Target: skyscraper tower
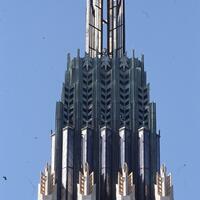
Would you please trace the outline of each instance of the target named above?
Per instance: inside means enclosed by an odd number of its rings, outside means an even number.
[[[160,168],[160,134],[157,130],[156,125],[156,103],[150,102],[149,91],[149,85],[146,79],[146,73],[144,69],[144,55],[141,59],[135,58],[134,51],[131,58],[127,58],[125,46],[125,0],[87,0],[86,25],[86,50],[85,57],[80,57],[79,49],[76,58],[71,59],[70,55],[68,55],[67,66],[62,92],[61,99],[56,105],[56,125],[55,132],[51,133],[52,142],[51,165],[48,164],[41,176],[38,193],[38,200],[173,200],[173,189],[171,179],[171,175],[167,176],[165,167]],[[108,14],[106,19],[104,13]]]

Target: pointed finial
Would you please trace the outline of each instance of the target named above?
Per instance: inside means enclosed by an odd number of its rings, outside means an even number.
[[[71,60],[71,56],[69,52],[67,55],[67,69],[69,69]]]
[[[84,164],[83,173],[84,171],[84,175],[88,175],[89,173],[89,164],[87,162]]]
[[[77,52],[77,58],[80,58],[80,49],[78,49]]]
[[[144,65],[144,54],[142,54],[141,61]]]
[[[122,169],[124,175],[127,175],[128,173],[128,166],[126,162],[125,162],[123,167],[123,171]]]
[[[132,56],[134,60],[135,57],[135,49],[132,50]]]

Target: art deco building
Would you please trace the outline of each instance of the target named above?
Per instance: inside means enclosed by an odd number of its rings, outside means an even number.
[[[127,57],[125,45],[125,0],[87,0],[86,29],[86,52],[84,57],[80,57],[79,49],[76,57],[72,58],[68,54],[67,64],[67,68],[63,85],[61,99],[56,105],[56,125],[55,132],[51,135],[52,142],[51,165],[48,164],[41,176],[38,193],[38,200],[173,200],[173,189],[171,181],[171,176],[167,176],[165,167],[160,168],[160,134],[157,130],[156,125],[156,104],[150,101],[149,86],[144,68],[144,55],[139,59],[135,57],[134,51],[131,58]],[[108,13],[106,19],[104,19],[104,13]]]

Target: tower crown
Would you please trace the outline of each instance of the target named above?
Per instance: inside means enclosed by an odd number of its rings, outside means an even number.
[[[156,104],[150,101],[150,87],[147,81],[147,76],[144,66],[144,56],[140,59],[135,57],[134,51],[131,59],[125,54],[125,0],[86,0],[87,4],[86,21],[86,53],[84,57],[81,57],[79,49],[76,57],[72,59],[68,54],[67,69],[63,85],[61,99],[56,105],[56,119],[55,134],[52,135],[52,151],[51,166],[42,174],[39,189],[38,200],[173,200],[173,189],[171,181],[171,176],[166,174],[166,168],[162,167],[160,172],[160,134],[157,133],[156,122]]]
[[[125,11],[124,0],[106,0],[105,2],[102,0],[87,0],[86,24],[86,53],[92,57],[101,56],[104,48],[106,48],[110,57],[117,56],[121,57],[125,52]],[[103,44],[105,40],[106,46],[103,46]],[[107,29],[104,32],[104,26]],[[107,12],[107,16],[103,14]]]

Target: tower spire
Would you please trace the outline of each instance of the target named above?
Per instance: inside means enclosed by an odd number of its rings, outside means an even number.
[[[95,57],[102,54],[103,48],[106,48],[111,58],[115,55],[121,57],[125,52],[125,7],[124,0],[106,0],[107,8],[104,8],[103,0],[87,0],[86,23],[86,53],[90,55],[88,56]],[[103,35],[103,25],[105,25],[107,34]],[[107,14],[107,19],[104,19],[103,14],[105,11]],[[103,46],[104,36],[106,39],[106,47]]]

